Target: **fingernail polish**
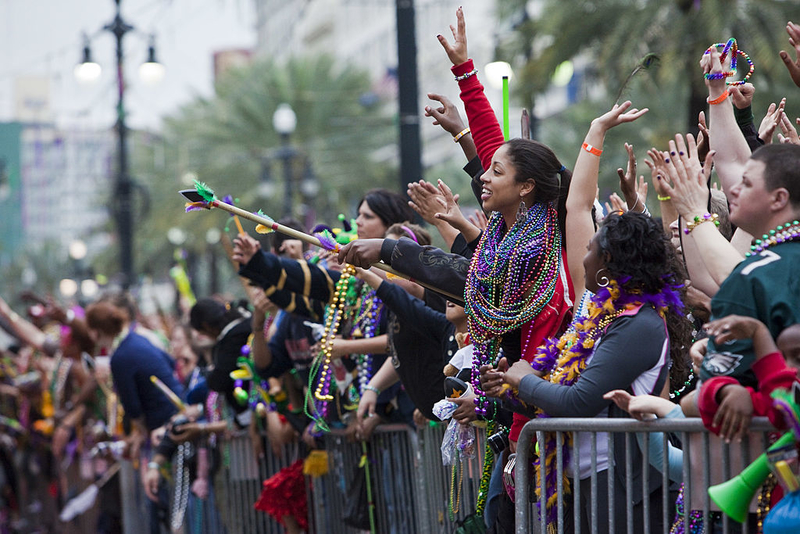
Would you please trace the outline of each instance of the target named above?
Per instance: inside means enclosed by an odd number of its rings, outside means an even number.
[[[665,158],[665,163],[669,163],[670,160],[667,158]]]
[[[683,156],[684,154],[683,150],[682,152],[681,150],[679,153],[680,156]]]
[[[672,151],[670,152],[672,156],[675,156],[676,155],[674,151]]]
[[[661,180],[662,179],[661,175],[657,175],[657,180]]]

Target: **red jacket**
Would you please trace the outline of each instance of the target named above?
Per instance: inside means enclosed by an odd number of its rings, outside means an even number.
[[[756,376],[759,386],[758,392],[751,387],[746,388],[750,393],[754,409],[754,416],[767,416],[772,424],[777,428],[782,429],[786,428],[782,413],[773,407],[770,394],[776,389],[781,388],[789,389],[797,379],[797,374],[795,370],[787,366],[783,355],[779,352],[774,352],[758,360],[752,365],[752,369]],[[714,377],[704,382],[700,391],[698,399],[698,407],[705,426],[714,433],[719,433],[719,427],[712,426],[713,419],[719,407],[717,400],[717,395],[721,388],[727,385],[740,385],[734,377]]]

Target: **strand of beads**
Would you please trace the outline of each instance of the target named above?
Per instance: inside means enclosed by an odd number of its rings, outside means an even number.
[[[730,38],[727,43],[716,43],[712,45],[706,50],[705,54],[710,54],[713,49],[723,47],[723,50],[720,56],[721,63],[724,63],[729,52],[731,54],[730,65],[730,70],[718,73],[709,73],[705,74],[705,78],[709,80],[715,80],[727,78],[734,76],[737,72],[738,60],[737,56],[741,56],[747,63],[749,67],[748,73],[740,80],[726,82],[728,86],[742,85],[748,82],[754,71],[754,64],[749,55],[739,49],[735,38]]]
[[[748,257],[752,255],[757,254],[771,247],[781,243],[797,240],[800,235],[800,221],[796,220],[784,225],[780,225],[766,233],[762,235],[761,239],[756,239],[754,245],[751,246],[751,251],[746,254]]]
[[[352,337],[355,338],[357,333],[364,338],[371,338],[376,335],[380,322],[383,305],[382,301],[377,296],[375,290],[369,289],[361,300],[363,310],[356,321],[353,330]],[[359,356],[357,365],[358,381],[358,393],[360,397],[363,394],[372,377],[373,373],[372,365],[374,357],[370,354],[363,354]]]
[[[334,398],[330,393],[330,386],[333,373],[331,365],[333,341],[340,323],[345,303],[345,294],[351,277],[355,272],[354,267],[348,265],[342,271],[331,303],[326,314],[324,334],[321,343],[321,352],[323,363],[315,393],[315,398],[320,401],[329,402]]]

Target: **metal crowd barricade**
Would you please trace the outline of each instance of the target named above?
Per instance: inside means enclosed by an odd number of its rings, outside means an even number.
[[[475,511],[485,449],[485,431],[478,428],[477,458],[463,461],[457,468],[463,475],[458,475],[458,481],[454,481],[452,468],[443,466],[442,461],[441,446],[447,424],[442,423],[433,425],[425,425],[417,434],[421,458],[420,479],[419,483],[420,497],[418,508],[425,532],[439,532],[449,534],[455,530],[456,523]],[[451,515],[451,487],[455,498],[460,494],[460,505]],[[452,487],[455,482],[456,488]]]
[[[632,474],[633,458],[637,447],[642,457],[642,489],[644,495],[648,495],[650,464],[660,472],[662,488],[677,489],[668,476],[668,454],[664,453],[662,462],[658,465],[651,463],[649,456],[651,433],[660,433],[661,446],[666,452],[670,435],[679,439],[683,453],[682,474],[684,486],[684,532],[690,532],[690,509],[702,512],[703,524],[707,526],[718,517],[717,508],[708,496],[707,487],[729,480],[767,449],[769,432],[775,431],[766,418],[753,418],[747,438],[740,443],[728,444],[706,430],[700,419],[661,419],[644,422],[631,419],[579,418],[542,418],[527,422],[517,443],[515,524],[517,533],[531,532],[538,510],[531,497],[533,475],[532,450],[535,440],[544,444],[545,432],[556,432],[557,513],[556,530],[559,534],[565,533],[565,521],[573,514],[575,534],[581,532],[581,506],[571,504],[580,502],[580,484],[569,483],[573,491],[568,496],[563,483],[563,473],[575,480],[576,463],[565,465],[561,447],[568,433],[589,433],[591,445],[591,472],[590,484],[591,532],[606,531],[605,525],[598,525],[597,501],[604,490],[608,497],[609,519],[608,532],[659,534],[651,531],[650,524],[653,504],[645,497],[641,510],[644,520],[635,522],[631,496],[634,489]],[[623,439],[625,454],[625,482],[626,504],[624,517],[614,516],[614,501],[615,465],[613,452],[609,452],[608,473],[608,488],[597,486],[597,446],[606,438],[609,451],[614,451],[616,440]],[[663,534],[667,534],[674,519],[675,491],[663,491],[660,504],[663,517]],[[721,513],[721,532],[728,534],[734,521]],[[573,439],[569,453],[572,459],[579,458],[578,439]],[[541,487],[538,505],[543,508],[545,503],[545,490]],[[541,533],[549,532],[547,522],[541,521]],[[745,523],[740,526],[743,533],[754,531]],[[755,497],[750,504],[749,512],[755,512]],[[640,433],[641,445],[637,438]]]
[[[452,520],[448,509],[450,505],[451,469],[442,465],[440,449],[445,425],[427,426],[417,432],[405,425],[383,425],[376,428],[369,442],[367,455],[370,466],[376,532],[381,534],[428,533],[452,533],[456,522],[474,511],[481,471],[482,457],[462,462],[463,476],[459,476],[460,488],[452,488],[455,493],[461,492],[460,505]],[[309,500],[310,531],[319,534],[333,534],[361,532],[344,524],[344,512],[352,491],[354,476],[364,476],[359,464],[362,454],[361,443],[349,443],[340,429],[325,435],[324,441],[329,460],[329,474],[313,479],[309,485],[313,485]],[[480,439],[477,445],[482,454],[484,439]]]
[[[299,444],[295,443],[284,446],[281,455],[275,455],[266,441],[263,458],[257,460],[250,437],[245,431],[234,435],[223,446],[223,471],[217,479],[220,483],[216,489],[217,507],[229,534],[241,532],[256,534],[282,534],[286,531],[280,524],[266,513],[254,509],[254,505],[260,496],[264,481],[290,465],[299,458]],[[209,516],[209,510],[203,507],[203,534],[220,534],[224,531]]]

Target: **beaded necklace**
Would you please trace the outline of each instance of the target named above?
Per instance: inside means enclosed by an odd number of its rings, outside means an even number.
[[[365,284],[362,290],[361,308],[355,321],[351,333],[351,338],[356,339],[361,338],[366,339],[374,337],[377,333],[380,323],[383,310],[383,304],[376,294],[376,290],[370,288]],[[373,355],[369,354],[359,354],[357,358],[358,388],[358,399],[362,395],[372,376],[372,367]]]
[[[475,348],[473,358],[472,383],[476,393],[476,412],[485,417],[489,404],[479,379],[481,365],[494,365],[499,355],[503,335],[533,320],[550,301],[555,291],[561,257],[561,237],[557,222],[557,212],[552,203],[534,203],[524,220],[515,222],[506,233],[504,219],[498,211],[493,213],[473,256],[465,286],[465,308],[468,318],[468,330]]]
[[[749,248],[752,250],[745,255],[748,257],[757,254],[773,246],[786,242],[797,240],[800,235],[800,221],[794,220],[784,225],[780,225],[766,233],[762,235],[761,239],[756,239],[753,245]]]
[[[587,305],[587,314],[573,321],[575,328],[570,330],[558,339],[547,340],[530,366],[545,373],[544,379],[555,384],[571,386],[576,383],[594,351],[596,343],[615,319],[626,312],[631,312],[643,306],[652,306],[664,319],[669,310],[679,314],[684,307],[676,287],[666,283],[660,293],[650,294],[623,287],[629,279],[620,279],[621,284],[613,280],[605,287],[599,289]],[[557,496],[555,490],[557,480],[556,467],[557,452],[555,432],[547,432],[545,436],[544,470],[546,499],[546,511],[540,510],[540,515],[550,522],[555,521]],[[534,460],[537,496],[541,491],[542,456]],[[564,461],[568,461],[573,434],[567,433],[562,446]],[[536,417],[549,417],[544,411],[539,410]]]
[[[322,431],[327,429],[326,419],[329,409],[329,403],[334,400],[331,390],[331,383],[333,379],[332,358],[333,341],[341,324],[350,325],[349,339],[371,338],[378,334],[383,310],[383,303],[377,296],[375,291],[365,284],[357,291],[354,277],[355,268],[348,265],[343,270],[337,283],[331,303],[326,310],[323,336],[320,342],[321,351],[312,365],[310,375],[310,385],[316,380],[316,385],[308,389],[314,391],[313,406],[313,413],[306,413]],[[349,401],[356,406],[360,397],[373,375],[372,354],[353,355],[357,365],[357,386],[350,388]]]

